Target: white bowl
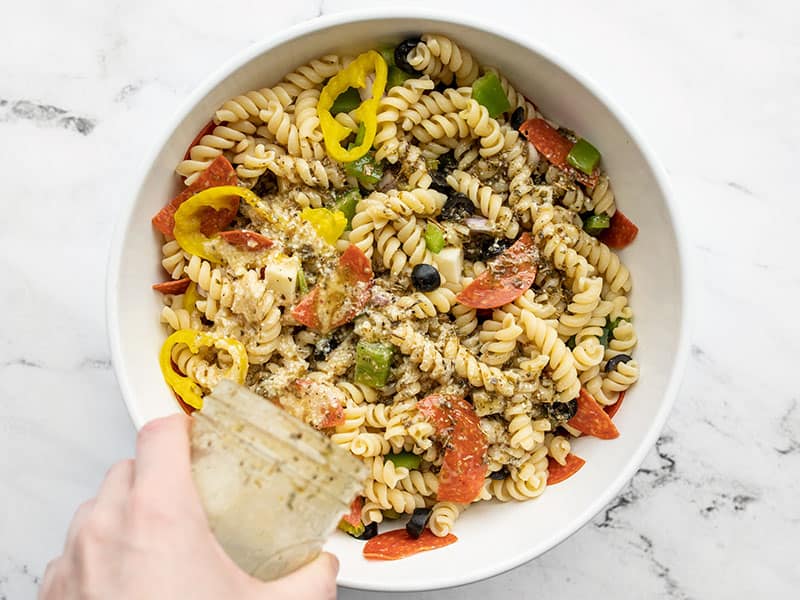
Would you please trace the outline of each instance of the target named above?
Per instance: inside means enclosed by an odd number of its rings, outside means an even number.
[[[482,63],[496,66],[545,113],[600,146],[622,210],[641,228],[637,241],[622,256],[632,273],[635,291],[632,297],[639,343],[636,353],[643,374],[615,418],[622,436],[615,440],[579,439],[574,450],[588,462],[576,476],[547,490],[539,499],[522,503],[480,503],[464,513],[457,523],[457,544],[395,562],[371,562],[361,558],[362,543],[337,534],[327,547],[341,558],[340,584],[348,587],[393,591],[430,589],[463,584],[498,574],[533,558],[558,544],[597,514],[630,479],[661,431],[677,390],[686,352],[687,277],[684,267],[686,255],[663,171],[630,123],[605,95],[553,54],[530,40],[515,39],[484,23],[422,11],[369,11],[323,17],[294,27],[241,53],[205,81],[187,100],[145,164],[138,188],[134,190],[117,230],[109,266],[108,287],[108,323],[113,363],[127,407],[136,426],[179,410],[160,373],[156,357],[166,334],[158,319],[160,296],[151,290],[151,283],[164,279],[160,263],[160,236],[151,228],[150,219],[179,188],[174,169],[196,132],[207,122],[215,109],[229,97],[275,82],[297,66],[326,53],[348,50],[362,50],[381,40],[397,40],[415,32],[443,32],[466,46]]]

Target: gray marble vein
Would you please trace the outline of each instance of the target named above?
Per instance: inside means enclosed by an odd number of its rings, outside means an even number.
[[[41,126],[50,126],[57,127],[86,136],[92,133],[96,125],[96,121],[88,117],[75,115],[66,109],[51,105],[39,103],[28,100],[12,100],[0,99],[0,121],[24,120],[33,122]]]

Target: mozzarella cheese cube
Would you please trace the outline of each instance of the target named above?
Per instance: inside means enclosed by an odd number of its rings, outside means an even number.
[[[300,268],[299,260],[295,257],[282,257],[270,262],[265,268],[265,280],[269,289],[274,291],[277,300],[282,303],[292,304],[295,300],[295,293],[297,285],[297,275]]]
[[[437,254],[434,255],[434,260],[439,271],[447,283],[459,283],[461,278],[463,263],[463,249],[454,247],[446,247]]]

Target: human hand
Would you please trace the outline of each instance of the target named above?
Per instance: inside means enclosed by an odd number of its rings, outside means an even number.
[[[236,598],[241,600],[292,599],[335,599],[338,562],[333,555],[325,553],[308,565],[279,580],[264,583],[242,572],[225,553],[213,535],[191,476],[189,433],[189,419],[183,414],[151,421],[142,428],[137,437],[136,459],[119,462],[110,469],[96,497],[79,507],[69,529],[63,554],[47,566],[38,600],[80,600],[99,598],[165,600],[184,599],[203,600]]]

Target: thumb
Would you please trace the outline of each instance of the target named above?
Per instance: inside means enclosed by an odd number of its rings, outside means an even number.
[[[337,595],[336,578],[339,568],[339,560],[332,554],[324,552],[313,561],[290,574],[280,579],[265,584],[266,598],[274,599],[311,600],[335,600]]]

